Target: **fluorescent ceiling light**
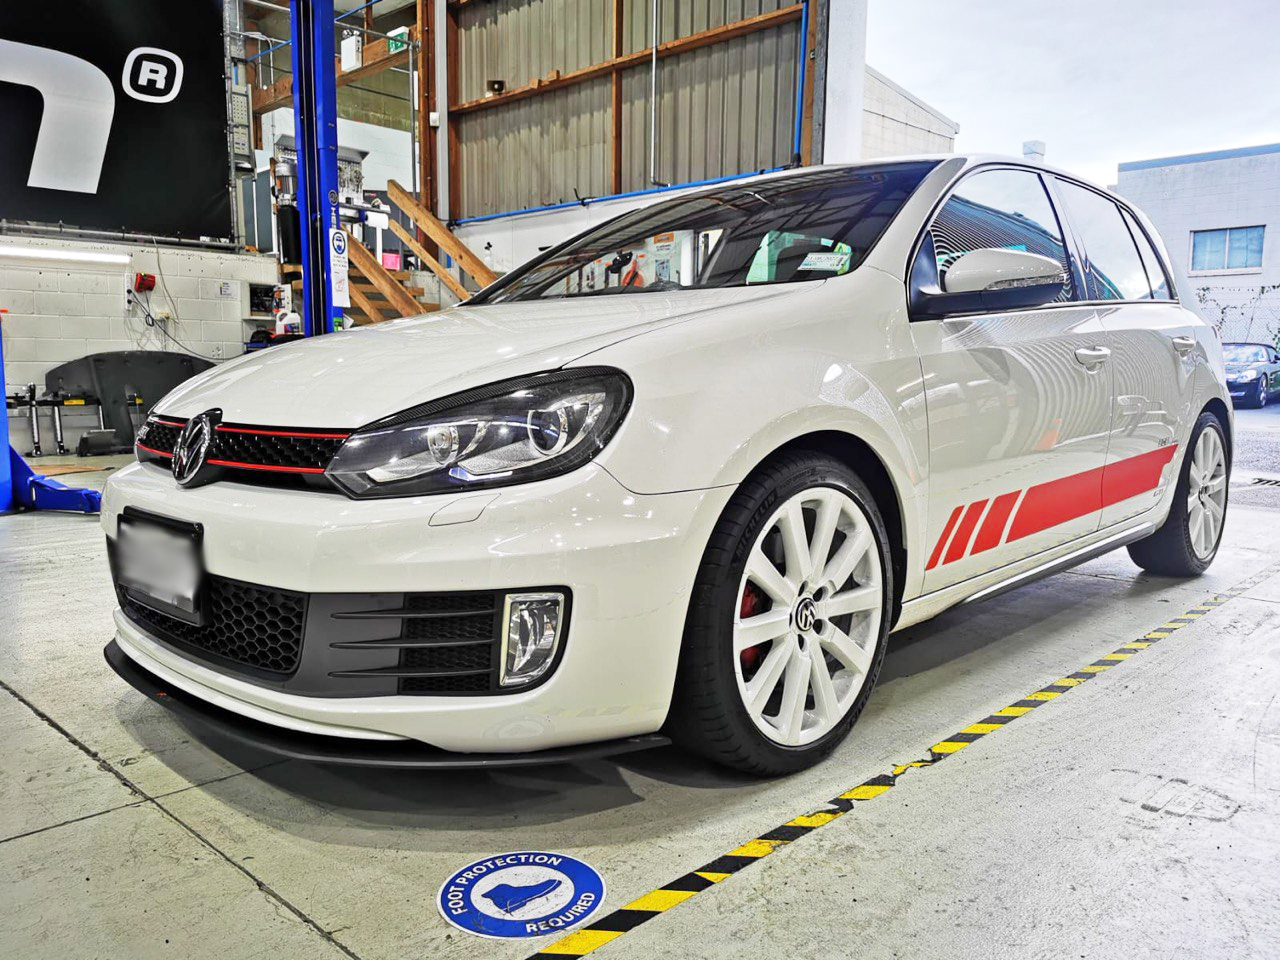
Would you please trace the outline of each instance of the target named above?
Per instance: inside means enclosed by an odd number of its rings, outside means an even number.
[[[25,247],[0,245],[0,257],[9,257],[21,259],[126,265],[130,262],[130,256],[122,254],[103,253],[36,247]]]

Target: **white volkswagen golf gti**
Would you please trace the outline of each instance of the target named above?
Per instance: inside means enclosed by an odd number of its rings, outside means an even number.
[[[1124,202],[1063,172],[996,158],[951,156],[786,171],[669,199],[594,227],[515,270],[463,304],[440,313],[273,348],[220,366],[183,384],[158,403],[137,437],[138,462],[112,476],[102,514],[120,607],[107,657],[122,677],[191,720],[290,756],[368,764],[458,765],[564,759],[649,745],[667,736],[719,763],[765,775],[799,770],[827,756],[846,735],[871,694],[891,631],[1119,547],[1155,574],[1196,576],[1215,558],[1227,501],[1233,419],[1215,332],[1178,302],[1166,255],[1148,221]]]

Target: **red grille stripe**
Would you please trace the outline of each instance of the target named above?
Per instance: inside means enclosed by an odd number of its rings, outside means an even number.
[[[1158,486],[1164,467],[1171,461],[1178,445],[1171,445],[1108,465],[1103,473],[1102,492],[1102,506],[1106,507],[1154,489]]]
[[[969,505],[944,558],[944,563],[950,563],[964,556],[979,519],[988,501],[984,499]]]
[[[226,432],[264,436],[313,439],[346,439],[351,435],[347,433],[281,431],[234,427],[220,425],[215,428],[220,432]]]
[[[176,421],[157,418],[153,422],[157,424],[168,426],[181,428],[186,426],[186,421]]]
[[[1002,540],[1007,520],[1018,499],[1020,491],[1001,495],[993,501],[992,505],[973,544],[971,554],[976,554],[997,546]]]
[[[946,543],[960,516],[962,508],[958,506],[952,512],[934,549],[925,570],[933,569],[940,560]]]
[[[142,444],[136,444],[137,448],[162,457],[172,458],[173,454],[169,452],[162,451],[154,448],[148,447]]]
[[[325,473],[325,468],[315,468],[254,464],[215,459],[211,459],[206,462],[212,465],[232,468],[296,474],[321,474]]]

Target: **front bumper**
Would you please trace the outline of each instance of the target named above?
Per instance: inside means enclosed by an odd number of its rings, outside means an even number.
[[[596,464],[552,480],[480,494],[480,510],[454,496],[354,502],[334,494],[221,483],[180,490],[165,470],[137,463],[117,473],[108,485],[101,519],[108,536],[115,536],[118,517],[125,506],[202,525],[205,568],[217,576],[314,594],[506,590],[553,583],[569,587],[574,603],[562,657],[552,676],[532,690],[494,695],[422,695],[330,696],[317,688],[302,696],[227,670],[159,640],[117,610],[117,644],[124,655],[166,685],[237,715],[297,733],[355,740],[415,740],[452,753],[522,753],[650,734],[661,728],[668,710],[691,586],[706,542],[732,490],[727,488],[651,496],[633,495]]]
[[[505,767],[580,761],[649,749],[670,744],[669,738],[655,734],[527,753],[456,754],[413,740],[376,740],[345,738],[298,732],[248,718],[166,684],[125,654],[114,640],[104,650],[104,657],[116,674],[150,699],[163,706],[188,726],[222,739],[290,759],[350,766],[372,767],[450,769],[484,767]]]

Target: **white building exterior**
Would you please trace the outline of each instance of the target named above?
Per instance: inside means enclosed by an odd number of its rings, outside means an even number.
[[[1280,329],[1280,143],[1260,146],[1121,163],[1115,191],[1133,202],[1149,216],[1165,241],[1176,270],[1182,301],[1219,327],[1223,339],[1276,343]]]
[[[954,151],[954,143],[960,125],[868,65],[865,78],[861,156],[865,159],[927,153],[950,153]]]

